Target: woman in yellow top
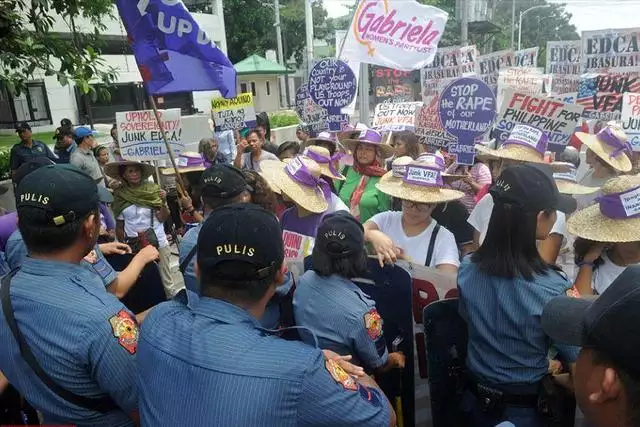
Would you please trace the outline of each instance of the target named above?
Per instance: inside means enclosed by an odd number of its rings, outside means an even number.
[[[384,166],[385,159],[392,156],[394,152],[393,146],[383,143],[381,133],[371,129],[366,129],[361,131],[357,139],[347,139],[343,143],[353,154],[353,166],[347,167],[343,173],[346,179],[336,184],[339,196],[349,208],[352,215],[363,223],[377,213],[389,210],[391,205],[390,197],[379,191],[376,186],[381,177],[387,172]]]

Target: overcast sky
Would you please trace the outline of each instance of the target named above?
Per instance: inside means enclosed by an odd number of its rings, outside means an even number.
[[[551,2],[558,3],[567,3],[567,9],[573,16],[571,22],[577,27],[578,32],[583,31],[613,28],[619,28],[640,27],[640,0],[562,0],[564,1],[551,0]],[[346,5],[352,5],[356,2],[352,0],[323,0],[329,17],[338,17],[347,13]]]

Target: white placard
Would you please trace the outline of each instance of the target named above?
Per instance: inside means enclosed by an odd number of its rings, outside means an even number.
[[[626,214],[628,218],[629,217],[640,214],[640,188],[636,189],[620,195],[620,199]]]
[[[118,141],[122,156],[125,160],[165,160],[169,158],[159,125],[152,110],[144,110],[140,111],[116,112],[116,124],[118,131]],[[162,126],[169,144],[176,156],[185,149],[182,140],[181,110],[175,109],[159,110]]]

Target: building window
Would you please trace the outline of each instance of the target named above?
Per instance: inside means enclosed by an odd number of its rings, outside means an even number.
[[[248,91],[247,88],[247,84],[245,83],[240,83],[240,92],[242,93],[246,93]]]
[[[271,94],[270,86],[270,82],[268,80],[266,83],[266,90],[267,96],[270,96]]]
[[[252,94],[255,98],[256,95],[257,97],[256,88],[255,82],[251,82],[251,90]]]

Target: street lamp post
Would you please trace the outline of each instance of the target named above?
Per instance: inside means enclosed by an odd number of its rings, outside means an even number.
[[[524,15],[529,12],[536,9],[550,7],[552,6],[547,4],[548,5],[539,5],[531,7],[525,10],[520,12],[519,16],[518,37],[518,50],[522,49],[521,48],[521,40],[522,20]]]

